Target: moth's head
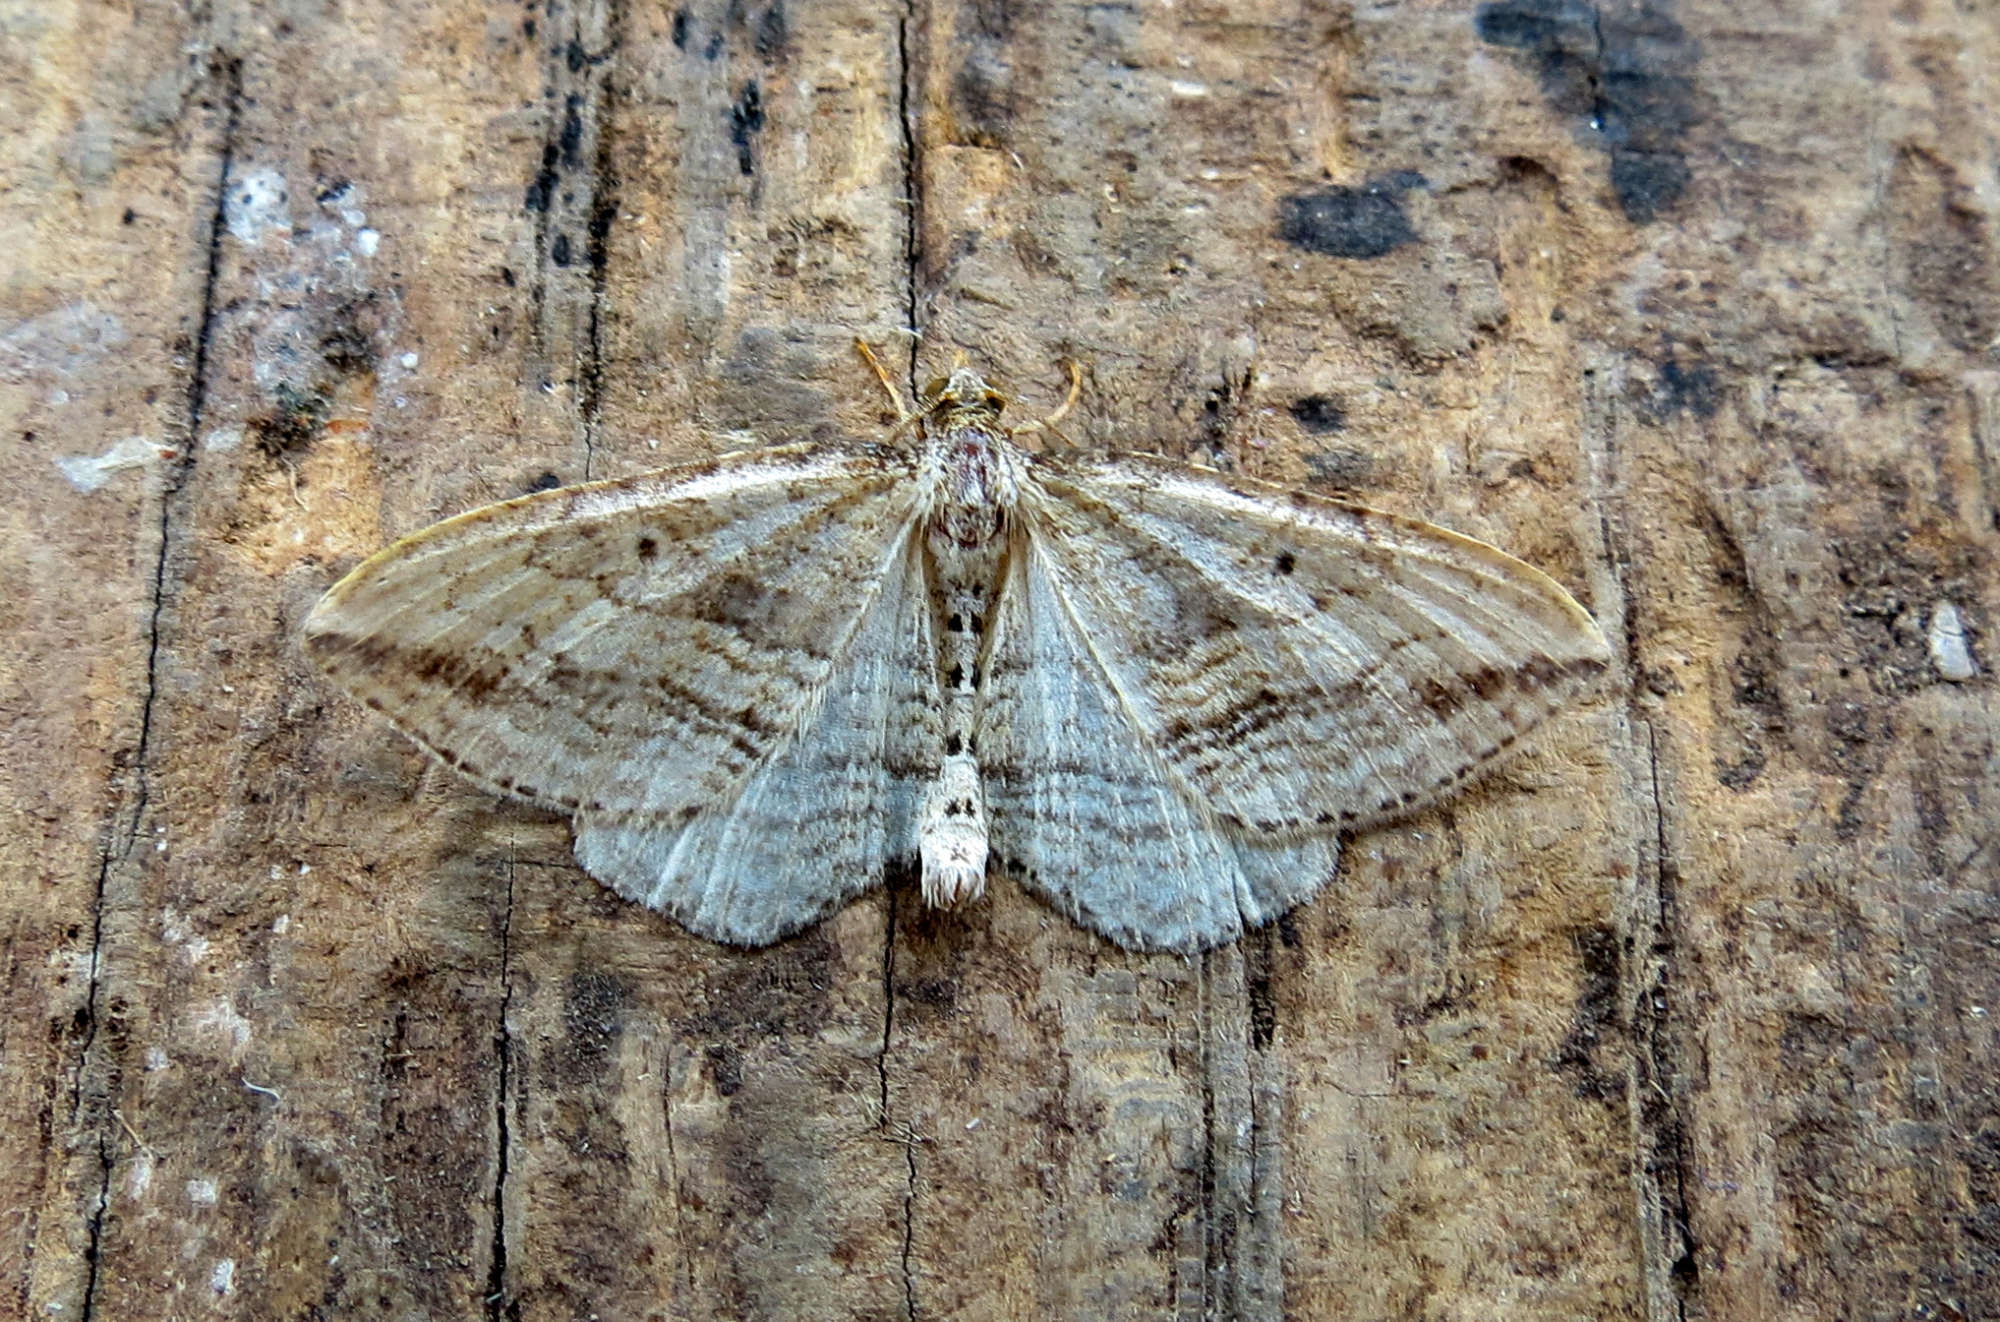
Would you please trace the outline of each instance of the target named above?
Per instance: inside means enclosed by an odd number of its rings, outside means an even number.
[[[948,376],[933,378],[924,390],[919,411],[925,413],[944,411],[981,413],[996,419],[1005,406],[1006,398],[990,386],[980,374],[961,363],[953,367]]]

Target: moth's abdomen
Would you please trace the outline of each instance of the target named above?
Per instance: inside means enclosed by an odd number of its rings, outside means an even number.
[[[925,801],[920,841],[920,880],[925,900],[931,907],[952,908],[976,899],[983,893],[988,854],[989,837],[983,789],[976,764],[970,755],[947,756]]]
[[[938,690],[943,708],[943,759],[924,806],[920,828],[920,854],[923,892],[928,903],[950,908],[977,897],[983,890],[988,847],[988,823],[974,739],[987,624],[994,616],[1007,547],[997,507],[946,505],[939,510],[928,538],[934,632],[938,642]]]

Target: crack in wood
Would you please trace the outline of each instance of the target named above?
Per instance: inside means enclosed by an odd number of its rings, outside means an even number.
[[[210,62],[210,74],[222,88],[223,120],[214,202],[210,212],[197,334],[188,382],[186,439],[162,479],[147,627],[145,678],[138,732],[129,764],[133,797],[126,808],[113,807],[113,819],[122,812],[127,820],[105,830],[91,905],[92,934],[82,1040],[72,1075],[71,1126],[97,1128],[97,1188],[87,1223],[86,1270],[79,1315],[84,1322],[94,1318],[100,1284],[102,1239],[110,1201],[110,1182],[115,1159],[111,1132],[99,1115],[90,1127],[82,1124],[86,1099],[110,1109],[110,1095],[85,1099],[85,1090],[98,1050],[104,963],[104,917],[112,867],[130,857],[150,804],[149,762],[152,752],[154,718],[160,695],[159,674],[177,496],[186,488],[206,410],[210,354],[215,327],[221,311],[218,301],[223,236],[227,229],[227,202],[235,160],[244,94],[242,60],[218,57]]]
[[[505,870],[506,889],[501,928],[500,973],[502,996],[493,1040],[498,1064],[495,1104],[495,1171],[492,1196],[490,1256],[485,1305],[489,1322],[502,1322],[520,1316],[518,1301],[507,1301],[508,1250],[505,1207],[510,1170],[512,1135],[508,1112],[512,1083],[512,1042],[509,1021],[513,997],[511,938],[515,899],[515,861],[511,842]]]

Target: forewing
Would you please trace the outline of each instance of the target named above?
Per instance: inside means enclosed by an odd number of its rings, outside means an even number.
[[[476,510],[403,539],[365,562],[329,591],[306,620],[305,647],[333,680],[447,762],[485,785],[557,808],[681,821],[734,793],[801,727],[905,547],[914,501],[907,463],[885,452],[789,448],[726,457],[713,463],[533,495]]]
[[[748,778],[737,795],[684,823],[654,816],[581,812],[576,819],[576,855],[585,869],[621,894],[672,916],[702,936],[749,946],[764,945],[809,924],[878,882],[888,861],[915,851],[917,803],[940,758],[935,656],[928,600],[923,590],[917,534],[909,534],[846,651],[837,660],[819,703],[792,739]]]
[[[983,681],[977,753],[986,785],[994,849],[1003,869],[1044,894],[1067,915],[1129,948],[1191,950],[1216,944],[1275,917],[1331,877],[1338,855],[1337,835],[1322,832],[1290,840],[1255,841],[1228,832],[1174,777],[1120,695],[1095,643],[1063,598],[1040,539],[1023,537],[1011,555]]]
[[[1114,688],[1127,718],[1179,784],[1233,831],[1258,839],[1362,825],[1414,809],[1460,782],[1595,679],[1609,662],[1607,643],[1589,616],[1553,579],[1492,547],[1423,522],[1144,458],[1078,465],[1037,459],[1023,496],[1024,520],[1046,555],[1054,587]]]

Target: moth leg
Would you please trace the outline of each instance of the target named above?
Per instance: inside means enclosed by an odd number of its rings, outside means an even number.
[[[1069,414],[1079,399],[1082,385],[1079,365],[1072,359],[1064,359],[1063,364],[1069,373],[1070,385],[1066,398],[1060,406],[1043,418],[1012,429],[1011,434],[1015,436],[1042,431],[1046,431],[1074,449],[1075,443],[1054,425]]]
[[[856,348],[877,377],[890,400],[898,418],[896,430],[899,431],[917,416],[906,405],[899,390],[868,344],[858,336],[854,342]]]

